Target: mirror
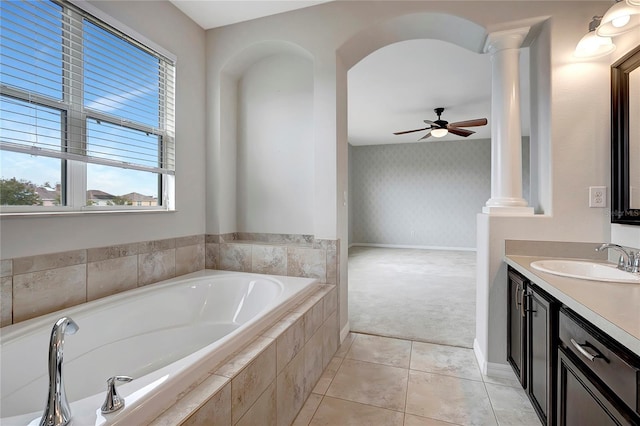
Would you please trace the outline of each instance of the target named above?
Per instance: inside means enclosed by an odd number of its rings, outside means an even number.
[[[612,105],[612,191],[611,222],[637,225],[640,226],[640,46],[612,65],[611,73]]]

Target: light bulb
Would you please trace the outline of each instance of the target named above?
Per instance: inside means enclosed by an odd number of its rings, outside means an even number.
[[[607,10],[596,30],[597,34],[602,37],[613,37],[633,29],[640,26],[640,10],[637,6],[626,1],[618,1]],[[640,0],[630,0],[637,3]]]
[[[582,38],[578,43],[573,56],[580,58],[595,58],[607,55],[616,49],[610,37],[598,37],[595,32],[591,31],[584,36]]]
[[[611,22],[614,27],[619,28],[620,28],[628,24],[630,20],[630,16],[629,15],[625,15],[613,19]]]
[[[436,128],[438,129],[434,129],[431,131],[431,135],[437,138],[443,137],[447,135],[448,134],[448,130],[445,128]]]

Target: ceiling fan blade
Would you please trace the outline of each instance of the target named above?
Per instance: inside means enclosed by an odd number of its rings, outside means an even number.
[[[448,124],[451,126],[456,127],[468,127],[483,126],[487,124],[487,119],[485,118],[480,118],[482,119],[477,119],[462,121]]]
[[[462,129],[449,125],[448,127],[448,131],[453,134],[464,137],[467,137],[476,132],[470,130]]]
[[[429,138],[431,136],[431,132],[427,133],[426,135],[419,139],[419,141],[422,140]]]
[[[426,127],[428,128],[424,128],[418,129],[405,131],[395,132],[392,134],[397,135],[398,135],[410,133],[415,132],[427,130],[428,130],[432,127]]]
[[[437,124],[433,121],[429,120],[424,119],[426,120],[422,120],[424,121],[424,123],[432,125],[433,125]]]

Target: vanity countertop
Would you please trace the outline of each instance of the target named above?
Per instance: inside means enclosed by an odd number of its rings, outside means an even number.
[[[549,257],[513,255],[506,255],[505,262],[568,307],[579,314],[633,352],[640,356],[640,285],[635,284],[595,281],[564,277],[542,272],[532,268],[530,264],[535,261],[549,259]]]

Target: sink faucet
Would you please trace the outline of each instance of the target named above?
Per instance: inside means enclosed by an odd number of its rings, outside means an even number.
[[[49,390],[46,407],[39,426],[63,426],[68,424],[71,419],[71,414],[64,387],[62,371],[64,338],[64,334],[74,334],[78,331],[79,327],[71,318],[63,317],[56,321],[52,329],[49,350]]]
[[[639,272],[640,260],[640,253],[637,255],[632,252],[629,252],[619,245],[610,243],[605,243],[594,249],[599,252],[608,249],[618,250],[621,254],[618,262],[618,269],[630,272]]]

